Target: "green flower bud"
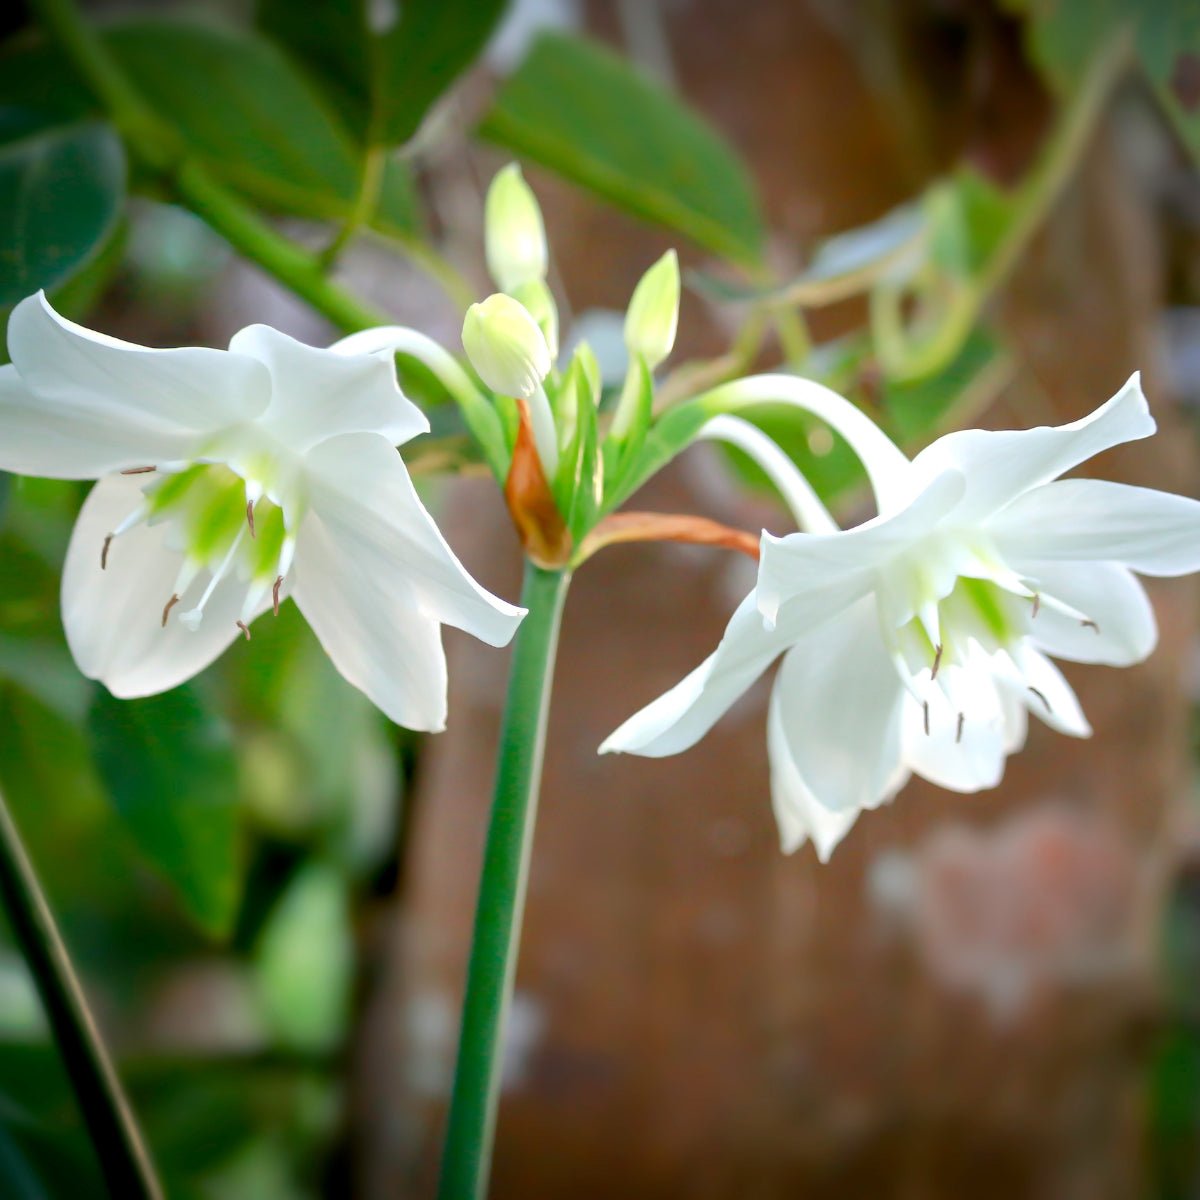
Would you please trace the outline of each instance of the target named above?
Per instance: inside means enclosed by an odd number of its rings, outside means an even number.
[[[498,394],[527,399],[535,393],[551,368],[551,358],[544,336],[531,315],[518,301],[501,292],[470,306],[465,317],[462,335],[464,348],[472,365],[488,387]]]
[[[485,228],[486,257],[490,273],[498,287],[510,293],[527,281],[544,279],[547,269],[547,247],[541,212],[533,193],[524,180],[519,166],[513,163],[501,170],[494,178],[489,188],[486,203]]]
[[[531,279],[511,290],[512,297],[522,304],[537,323],[545,338],[552,362],[557,360],[559,351],[558,336],[558,317],[557,308],[552,294],[546,283],[540,279]]]
[[[625,343],[631,357],[642,356],[650,370],[654,370],[671,352],[676,337],[680,292],[678,261],[675,251],[671,250],[662,256],[644,275],[636,287],[627,310],[624,329]]]

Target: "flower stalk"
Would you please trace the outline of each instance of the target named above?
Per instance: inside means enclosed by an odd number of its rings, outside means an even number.
[[[440,1200],[475,1200],[486,1195],[499,1097],[504,1031],[513,988],[526,891],[559,626],[570,577],[568,570],[547,570],[527,562],[521,602],[529,611],[516,636],[503,723],[492,813],[485,847],[463,1010],[460,1042],[438,1192]]]
[[[0,891],[11,928],[31,971],[65,1068],[70,1079],[109,1193],[120,1200],[161,1200],[163,1192],[149,1154],[55,922],[4,798],[0,795]]]

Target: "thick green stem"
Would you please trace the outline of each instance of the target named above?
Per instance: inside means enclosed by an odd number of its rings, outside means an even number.
[[[146,1147],[97,1028],[63,942],[4,799],[0,795],[0,891],[11,927],[34,978],[63,1063],[70,1079],[110,1194],[117,1200],[160,1200],[163,1194]]]
[[[486,1195],[498,1101],[504,1027],[513,988],[538,794],[553,670],[561,614],[570,577],[567,571],[548,571],[527,563],[521,602],[530,610],[518,631],[510,673],[491,819],[486,842],[462,1018],[461,1035],[439,1187],[439,1200],[478,1200]]]

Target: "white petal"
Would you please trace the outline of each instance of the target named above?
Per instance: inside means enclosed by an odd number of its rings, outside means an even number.
[[[1071,479],[1048,483],[1017,498],[987,524],[1001,553],[1007,557],[1120,562],[1138,573],[1156,576],[1176,576],[1200,570],[1200,501],[1160,491],[1101,480]]]
[[[327,527],[318,513],[310,512],[299,530],[293,573],[293,598],[340,673],[382,710],[391,720],[410,729],[435,732],[445,728],[447,678],[438,620],[420,611],[415,594],[401,564],[384,558],[373,560],[344,545],[338,533]]]
[[[929,703],[929,733],[925,733],[925,706],[912,695],[906,695],[903,729],[904,760],[913,771],[938,786],[961,793],[970,793],[997,786],[1003,775],[1006,755],[1018,732],[1023,741],[1025,718],[1013,716],[1005,703],[987,665],[987,657],[980,652],[969,657],[967,667],[945,667],[938,682],[922,686],[923,699]]]
[[[768,405],[792,406],[817,416],[843,437],[861,462],[870,480],[880,511],[889,511],[906,502],[912,490],[910,478],[911,465],[906,457],[882,430],[856,406],[830,389],[812,380],[784,374],[766,374],[747,377],[709,392],[706,402],[712,413],[738,412],[747,408]]]
[[[1157,627],[1153,609],[1142,585],[1127,568],[1114,563],[1072,563],[1019,560],[1012,565],[1036,586],[1094,620],[1095,627],[1084,625],[1078,620],[1044,606],[1028,624],[1028,635],[1042,650],[1054,657],[1078,662],[1126,666],[1145,660],[1157,644]]]
[[[876,570],[931,532],[945,515],[953,510],[963,493],[965,482],[960,473],[951,471],[933,480],[907,507],[845,531],[832,534],[792,534],[778,538],[764,532],[758,582],[759,609],[768,620],[773,620],[780,605],[809,589]]]
[[[660,757],[680,752],[696,743],[784,650],[806,632],[837,616],[863,594],[869,582],[860,577],[814,590],[785,604],[774,627],[768,630],[759,611],[757,594],[752,590],[733,614],[716,651],[676,686],[630,717],[600,745],[600,752],[623,752]]]
[[[383,580],[401,579],[415,606],[433,620],[455,626],[496,647],[508,644],[526,610],[502,601],[478,584],[457,559],[418,497],[402,459],[386,439],[374,434],[347,434],[323,442],[311,450],[304,460],[313,508],[345,557],[353,556],[361,569]]]
[[[126,343],[84,328],[57,315],[40,292],[19,303],[8,320],[8,348],[14,364],[0,373],[0,468],[20,473],[61,478],[94,478],[122,468],[189,456],[206,434],[256,417],[266,408],[270,382],[262,365],[230,352],[206,348],[152,349]]]
[[[779,703],[780,736],[785,739],[798,772],[819,806],[838,813],[849,814],[878,805],[896,776],[901,759],[901,707],[905,693],[880,635],[874,598],[865,596],[839,617],[801,637],[783,659],[774,689]]]
[[[166,548],[169,524],[138,525],[112,543],[105,571],[99,566],[104,539],[143,499],[136,481],[118,476],[102,479],[92,490],[81,511],[68,548],[62,580],[62,611],[68,643],[82,673],[105,684],[114,695],[125,698],[154,694],[178,685],[210,664],[241,632],[236,628],[246,588],[230,577],[220,583],[206,606],[204,620],[196,631],[187,630],[174,616],[162,627],[162,611],[171,595],[181,562],[179,554]],[[204,572],[193,582],[173,613],[184,611],[202,591],[209,577]]]
[[[378,433],[395,446],[429,430],[428,420],[418,407],[402,394],[397,382],[393,354],[388,350],[356,354],[310,347],[266,325],[254,325],[241,330],[231,340],[230,349],[258,360],[270,370],[272,399],[261,423],[290,448],[302,453],[321,441],[340,434],[363,432]]]
[[[1027,691],[1025,702],[1030,711],[1052,728],[1069,736],[1084,738],[1091,736],[1092,731],[1073,690],[1056,666],[1030,644],[1022,644],[1014,650],[1012,656]]]
[[[1011,431],[966,430],[943,436],[919,454],[912,464],[916,478],[932,479],[947,469],[959,469],[967,478],[967,490],[956,515],[968,523],[990,515],[1027,490],[1038,487],[1110,447],[1152,435],[1156,427],[1140,385],[1140,376],[1135,373],[1118,393],[1089,416],[1063,426]]]
[[[768,716],[768,752],[771,775],[771,799],[779,830],[782,851],[791,854],[811,838],[821,862],[827,862],[833,850],[851,828],[860,813],[857,809],[845,812],[829,810],[819,803],[804,781],[792,755],[790,745],[784,733],[778,690],[773,689]]]

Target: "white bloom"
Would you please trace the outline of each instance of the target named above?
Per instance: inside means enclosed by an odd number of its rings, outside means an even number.
[[[99,481],[81,510],[67,553],[61,592],[66,639],[81,670],[124,698],[173,688],[205,667],[259,615],[290,593],[342,674],[395,721],[414,729],[439,730],[445,723],[446,676],[439,626],[452,623],[497,646],[508,643],[523,613],[480,588],[459,563],[418,498],[395,446],[428,429],[426,418],[397,388],[391,352],[351,353],[349,348],[314,349],[266,326],[251,326],[234,335],[228,351],[204,348],[148,349],[94,333],[58,316],[40,293],[19,303],[9,319],[8,342],[13,365],[0,368],[0,468],[24,474]]]
[[[1024,745],[1028,711],[1060,732],[1081,737],[1091,733],[1075,695],[1050,658],[1123,666],[1143,660],[1158,637],[1149,601],[1134,574],[1177,576],[1200,569],[1200,502],[1114,482],[1057,477],[1110,446],[1149,436],[1155,429],[1136,374],[1117,395],[1087,418],[1061,427],[997,432],[971,430],[943,436],[910,462],[876,430],[864,431],[854,410],[840,414],[840,427],[864,459],[881,508],[878,517],[843,533],[821,512],[807,522],[831,531],[764,537],[757,586],[736,611],[716,652],[677,686],[628,720],[601,748],[657,756],[679,752],[697,741],[778,655],[784,655],[771,695],[767,727],[773,801],[786,851],[811,838],[824,861],[860,813],[892,798],[914,772],[944,787],[966,793],[998,784],[1008,755]],[[728,395],[761,401],[790,388],[793,402],[831,414],[828,391],[811,403],[795,394],[817,386],[778,376],[730,385]]]

